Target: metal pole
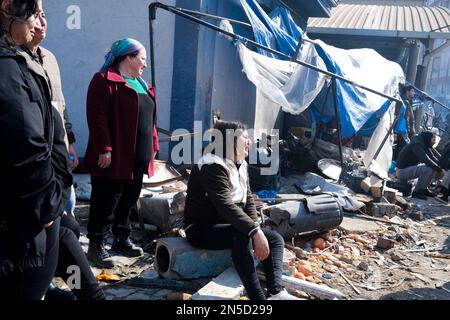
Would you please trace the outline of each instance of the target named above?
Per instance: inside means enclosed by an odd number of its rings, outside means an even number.
[[[153,23],[156,18],[156,6],[149,6],[149,12],[150,20],[149,27],[150,47],[150,54],[151,74],[151,83],[152,87],[156,87],[155,70],[154,47],[154,36]]]
[[[330,91],[331,86],[331,82],[327,87],[327,89],[324,101],[322,103],[322,107],[319,120],[318,123],[322,122],[323,115],[325,110],[326,104],[328,100],[328,96]],[[314,136],[314,138],[312,142],[312,148],[313,146],[314,148],[317,137],[317,130]],[[317,129],[317,124],[316,127]]]
[[[242,26],[246,28],[252,29],[252,25],[251,24],[240,21],[233,19],[228,18],[210,14],[199,12],[177,7],[176,9],[182,12],[190,14],[195,16],[204,17],[211,19],[220,21],[222,20],[226,20],[233,24],[236,24]]]
[[[241,40],[245,45],[250,44],[256,47],[272,53],[291,61],[309,68],[316,71],[337,79],[341,80],[350,84],[378,95],[394,101],[399,102],[400,100],[396,98],[377,91],[362,85],[361,85],[343,77],[328,71],[298,60],[293,60],[292,57],[275,50],[262,45],[256,42],[246,38],[224,30],[210,23],[204,21],[200,19],[194,17],[177,9],[176,7],[168,6],[158,2],[150,3],[150,8],[161,8],[192,21],[226,35],[236,40]]]
[[[332,81],[333,98],[334,102],[334,108],[337,126],[338,137],[339,141],[338,145],[339,147],[339,153],[341,165],[342,169],[343,169],[344,160],[343,159],[342,143],[341,126],[340,115],[338,105],[337,91],[337,87],[336,82],[338,81],[334,78]]]
[[[410,83],[414,88],[415,92],[416,91],[427,98],[433,102],[433,109],[434,107],[434,103],[436,103],[444,108],[448,110],[450,110],[450,108],[449,107],[445,105],[441,102],[430,96],[425,92],[421,90],[415,86]]]

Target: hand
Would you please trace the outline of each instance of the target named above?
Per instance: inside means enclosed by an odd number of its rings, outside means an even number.
[[[267,239],[262,231],[263,230],[259,230],[252,236],[254,253],[257,259],[261,261],[266,260],[269,255],[270,251],[269,246]]]
[[[445,174],[445,170],[441,169],[438,173],[437,175],[439,180],[440,179],[443,178]]]
[[[110,166],[111,162],[111,152],[107,152],[99,155],[98,166],[103,169],[107,168]]]
[[[77,155],[73,146],[73,144],[70,144],[69,147],[69,154],[73,157],[72,164],[72,170],[75,170],[79,163],[79,161]]]
[[[43,224],[43,228],[47,228],[51,227],[54,221],[50,221],[50,222],[44,225]]]

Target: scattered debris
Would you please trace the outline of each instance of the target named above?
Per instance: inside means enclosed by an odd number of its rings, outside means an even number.
[[[376,246],[380,248],[388,250],[394,247],[395,245],[395,241],[393,240],[381,237],[379,237],[377,241],[377,242]]]
[[[353,289],[357,294],[361,294],[361,293],[353,284],[339,269],[337,270],[338,272],[342,277]]]
[[[416,221],[422,221],[424,219],[423,214],[421,211],[415,211],[417,212],[412,212],[410,215],[411,219],[415,220]]]
[[[363,261],[364,262],[362,262],[358,265],[358,269],[365,271],[368,271],[369,267],[367,263]]]

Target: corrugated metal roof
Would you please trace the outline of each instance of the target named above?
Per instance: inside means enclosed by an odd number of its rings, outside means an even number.
[[[450,39],[450,10],[443,7],[411,6],[398,6],[364,5],[341,4],[332,9],[330,18],[310,18],[308,21],[308,27],[307,32],[312,33],[341,34],[371,36],[396,37],[421,38],[443,38]]]

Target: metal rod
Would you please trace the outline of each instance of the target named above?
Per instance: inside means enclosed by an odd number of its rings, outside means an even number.
[[[158,127],[156,128],[158,133],[162,133],[166,135],[171,136],[173,133],[174,132]]]
[[[339,148],[339,152],[340,160],[342,168],[344,163],[343,156],[342,145],[341,124],[340,115],[338,106],[337,89],[336,79],[333,79],[332,82],[333,97],[335,116],[336,116],[337,130],[339,142],[338,144]]]
[[[425,96],[425,97],[438,104],[445,108],[445,109],[450,110],[450,107],[449,107],[445,105],[441,102],[430,96],[425,92],[419,89],[415,86],[409,83],[414,89],[416,91],[420,93],[420,94]],[[433,107],[434,109],[434,106]]]
[[[365,90],[386,98],[394,101],[399,102],[400,100],[396,98],[377,91],[360,84],[354,82],[350,80],[338,75],[328,71],[298,60],[293,60],[291,56],[285,54],[273,49],[269,48],[249,39],[224,30],[212,24],[199,19],[192,16],[179,10],[175,7],[166,5],[159,2],[153,2],[148,6],[153,10],[159,8],[163,9],[192,21],[233,38],[233,39],[237,40],[241,40],[245,45],[250,44],[256,47],[272,53],[291,61],[306,67],[334,78],[338,79]]]
[[[214,15],[209,14],[197,11],[190,10],[178,7],[176,7],[176,9],[182,12],[190,14],[195,16],[208,18],[220,21],[225,20],[229,21],[231,24],[235,24],[252,30],[253,26],[249,23],[225,17]],[[314,44],[316,43],[312,40],[307,38],[300,38],[300,41],[308,42]]]
[[[249,23],[243,22],[238,20],[232,19],[225,17],[214,15],[209,14],[197,11],[190,10],[178,7],[174,7],[178,10],[195,16],[208,18],[220,21],[225,20],[226,20],[233,24],[239,25],[248,29],[253,29],[253,26]],[[312,40],[307,38],[302,38],[301,36],[300,41],[308,42],[314,44],[316,43]]]
[[[235,24],[251,29],[253,28],[251,24],[247,23],[237,20],[219,16],[200,12],[186,9],[177,7],[176,9],[182,12],[201,17],[205,17],[210,19],[219,20],[217,21],[226,20],[230,22],[230,23]]]

